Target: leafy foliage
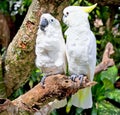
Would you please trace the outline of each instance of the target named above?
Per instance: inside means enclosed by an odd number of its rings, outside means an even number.
[[[120,99],[118,98],[116,96],[118,96],[118,92],[120,92],[114,88],[114,83],[115,83],[118,71],[117,67],[115,66],[111,67],[107,69],[109,70],[103,71],[97,75],[95,77],[95,81],[96,81],[99,83],[92,88],[93,93],[93,97],[94,103],[95,104],[94,107],[94,109],[95,107],[98,113],[99,109],[97,106],[98,105],[102,102],[100,101],[103,101],[105,102],[104,103],[106,102],[107,105],[108,103],[104,100],[108,98],[115,100],[114,101],[116,101]],[[101,106],[101,110],[102,108],[104,106]],[[117,98],[115,99],[115,96]],[[105,108],[104,112],[106,110]]]
[[[105,115],[119,115],[120,113],[120,109],[114,106],[110,103],[106,101],[101,101],[98,105],[98,113],[96,114],[100,115],[104,115],[102,114],[105,113]]]
[[[32,1],[33,0],[2,0],[4,1],[0,1],[0,11],[4,13],[7,13],[13,15],[19,14],[18,13],[22,15],[25,11],[26,12],[29,6]]]
[[[6,13],[8,12],[9,8],[9,2],[6,0],[0,0],[0,11]]]
[[[114,89],[116,90],[113,90],[109,92],[106,93],[106,97],[108,97],[108,98],[113,100],[119,103],[120,106],[120,95],[119,97],[120,93],[120,90],[118,89]]]

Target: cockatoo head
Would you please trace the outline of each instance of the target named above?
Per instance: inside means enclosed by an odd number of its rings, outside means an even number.
[[[66,7],[63,11],[63,21],[66,25],[71,26],[79,26],[77,25],[81,26],[80,25],[82,26],[84,23],[86,25],[88,22],[88,13],[92,11],[96,6],[98,4],[96,4],[92,6],[86,6],[88,7],[82,6],[84,7],[80,6],[70,6]]]
[[[53,28],[51,29],[55,28],[59,28],[60,26],[60,24],[58,20],[54,18],[51,14],[47,13],[45,13],[41,15],[40,22],[40,26],[39,24],[41,31],[46,32],[44,31],[48,31],[46,30]]]

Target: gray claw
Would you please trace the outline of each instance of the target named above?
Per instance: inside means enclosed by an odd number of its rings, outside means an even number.
[[[83,77],[86,75],[80,74],[81,75],[74,74],[73,73],[70,77],[71,80],[75,82],[75,79],[78,77],[80,81],[80,85],[82,83],[83,79]]]
[[[44,75],[41,80],[40,83],[42,86],[44,85],[46,77],[48,76]]]
[[[80,79],[80,85],[82,83],[84,75],[80,74],[82,75],[78,75],[79,81]]]
[[[75,79],[79,76],[76,74],[72,74],[70,77],[71,80],[75,82]]]

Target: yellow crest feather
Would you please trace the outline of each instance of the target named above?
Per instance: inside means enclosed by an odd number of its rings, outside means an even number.
[[[97,5],[97,3],[91,6],[80,6],[80,9],[84,11],[85,12],[90,13]]]

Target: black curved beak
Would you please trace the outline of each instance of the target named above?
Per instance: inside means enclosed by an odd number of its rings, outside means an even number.
[[[40,23],[40,28],[43,32],[45,28],[46,27],[48,26],[48,20],[45,18],[43,18]]]

